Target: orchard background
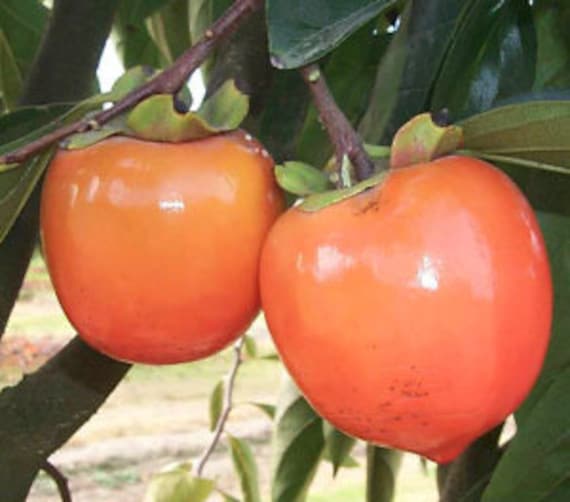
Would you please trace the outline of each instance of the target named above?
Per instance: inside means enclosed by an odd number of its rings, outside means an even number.
[[[555,308],[551,344],[545,365],[533,392],[515,414],[517,433],[499,446],[500,427],[483,436],[453,463],[436,469],[440,500],[446,501],[562,501],[570,499],[570,410],[568,405],[570,346],[568,339],[570,271],[569,181],[570,161],[570,5],[567,1],[487,0],[266,0],[264,10],[253,13],[231,38],[215,39],[214,50],[201,68],[208,96],[231,78],[250,99],[249,112],[242,126],[261,141],[277,162],[299,160],[321,167],[334,151],[310,98],[307,87],[296,68],[318,61],[339,106],[367,144],[388,145],[398,128],[417,113],[446,111],[452,123],[477,125],[480,138],[465,147],[499,164],[518,183],[538,213],[550,255],[555,291]],[[42,176],[52,153],[48,150],[0,174],[0,320],[3,332],[0,407],[0,501],[24,501],[40,469],[66,484],[47,459],[71,439],[113,392],[141,379],[149,390],[160,380],[169,382],[162,391],[180,395],[190,389],[202,396],[214,389],[208,406],[198,410],[214,423],[224,408],[219,377],[234,364],[231,349],[209,364],[169,368],[133,368],[100,355],[76,338],[63,347],[20,343],[19,357],[46,348],[46,357],[33,358],[25,379],[9,368],[10,329],[5,330],[17,298],[38,292],[21,284],[38,243],[38,205]],[[219,0],[85,0],[1,0],[0,5],[0,155],[7,154],[122,96],[90,98],[99,92],[96,73],[104,45],[111,38],[126,69],[147,65],[157,68],[171,68],[176,58],[203,37],[232,2]],[[392,501],[401,453],[362,445],[327,426],[289,385],[278,400],[274,394],[279,373],[270,344],[262,341],[257,348],[252,337],[244,343],[242,374],[252,396],[240,395],[240,401],[253,401],[272,418],[272,467],[261,489],[258,483],[269,462],[264,459],[258,464],[245,436],[221,438],[236,469],[236,484],[196,480],[188,467],[179,467],[148,480],[148,500],[205,500],[207,496],[248,501],[266,500],[289,501],[305,499],[320,464],[330,462],[343,473],[355,459],[367,467],[361,478],[362,490],[338,500]],[[43,274],[37,253],[30,273]],[[256,387],[260,380],[272,382],[269,391]],[[216,492],[230,485],[232,496]],[[251,361],[257,361],[256,370],[247,370]]]

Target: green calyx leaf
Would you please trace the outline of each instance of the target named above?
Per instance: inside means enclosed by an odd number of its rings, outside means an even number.
[[[221,132],[232,130],[238,127],[248,113],[249,103],[248,97],[240,93],[232,81],[228,81],[195,112],[180,112],[176,110],[173,96],[165,94],[152,96],[139,104],[131,111],[127,117],[126,123],[132,135],[147,140],[170,142],[179,142],[202,138]]]
[[[294,161],[289,161],[275,167],[275,173],[277,181],[280,187],[289,192],[300,196],[304,196],[325,191],[330,188],[330,181],[326,174],[322,171],[302,162]]]
[[[110,92],[108,94],[110,100],[115,102],[123,98],[128,94],[153,78],[157,74],[157,70],[149,66],[136,66],[127,71],[115,81]]]
[[[414,117],[400,128],[395,135],[391,146],[390,163],[391,168],[398,168],[429,161],[457,150],[463,144],[463,132],[460,126],[448,125],[437,125],[431,113],[424,113]]]
[[[369,178],[350,187],[341,189],[314,194],[306,198],[298,207],[298,209],[308,212],[314,212],[354,196],[372,187],[382,184],[389,174],[389,171],[383,171]]]

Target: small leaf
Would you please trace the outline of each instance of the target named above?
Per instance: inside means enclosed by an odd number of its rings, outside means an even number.
[[[278,354],[276,353],[270,353],[259,357],[259,359],[264,360],[270,361],[274,361],[279,362],[280,360],[280,358]]]
[[[286,502],[303,500],[313,479],[325,447],[322,420],[313,410],[307,402],[300,394],[293,383],[289,381],[281,394],[276,415],[276,425],[274,431],[274,469],[272,479],[272,502]]]
[[[265,403],[255,402],[252,402],[248,403],[256,407],[266,414],[271,420],[273,420],[275,416],[276,412],[276,406]]]
[[[350,454],[356,443],[356,439],[345,434],[331,425],[327,422],[323,423],[326,445],[325,458],[331,462],[333,466],[333,477],[335,477],[340,467],[345,464],[346,461],[350,459]]]
[[[314,212],[336,203],[354,196],[368,189],[381,184],[385,180],[389,173],[388,171],[383,171],[351,187],[311,195],[302,202],[298,207],[298,209],[309,212]]]
[[[275,173],[278,184],[285,190],[296,195],[304,196],[325,191],[330,187],[329,177],[322,171],[302,162],[290,161],[283,164],[275,166]]]
[[[260,502],[261,498],[259,492],[259,486],[257,466],[255,460],[252,450],[246,442],[230,435],[228,435],[233,464],[236,471],[239,477],[244,498],[244,502]]]
[[[210,396],[209,404],[209,408],[210,430],[212,431],[215,429],[223,409],[224,394],[225,388],[225,384],[223,379],[217,383],[212,392]]]
[[[390,158],[390,167],[394,169],[420,163],[427,162],[441,156],[451,153],[459,148],[463,140],[461,127],[455,126],[441,126],[435,123],[431,113],[424,113],[414,117],[403,125],[396,133],[392,142]]]
[[[167,468],[152,477],[149,484],[144,498],[144,502],[202,502],[206,501],[214,490],[214,481],[207,479],[194,477],[191,473],[191,466],[188,464],[178,464]]]
[[[127,118],[127,124],[136,136],[145,139],[157,141],[179,142],[206,137],[216,133],[235,129],[247,115],[248,99],[245,95],[241,95],[232,83],[225,83],[219,91],[206,101],[198,111],[182,113],[176,111],[172,95],[166,94],[155,95],[138,104],[129,114]]]
[[[257,357],[257,345],[256,341],[253,337],[248,335],[244,335],[244,346],[245,354],[248,358],[253,359]]]
[[[473,151],[523,159],[556,166],[570,168],[570,101],[533,101],[495,108],[486,112],[471,117],[459,123],[464,132],[464,144],[465,148]]]

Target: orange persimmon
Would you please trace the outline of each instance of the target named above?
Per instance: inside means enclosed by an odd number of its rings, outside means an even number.
[[[59,151],[49,168],[43,189],[41,205],[41,228],[45,255],[50,275],[59,300],[70,321],[87,344],[112,357],[125,361],[160,364],[189,361],[205,357],[223,348],[244,332],[259,311],[258,265],[262,244],[270,227],[282,209],[284,199],[274,180],[272,160],[260,144],[241,130],[183,143],[159,143],[123,137],[110,138],[82,150]]]

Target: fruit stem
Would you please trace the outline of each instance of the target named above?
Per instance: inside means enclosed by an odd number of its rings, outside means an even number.
[[[335,102],[324,77],[317,64],[311,64],[300,69],[301,74],[310,91],[321,120],[335,149],[336,164],[339,182],[343,179],[342,172],[343,158],[348,157],[354,168],[357,180],[362,181],[372,175],[374,171],[374,164],[364,149],[363,142],[342,111]]]
[[[47,460],[44,460],[40,467],[48,476],[52,478],[56,485],[62,502],[72,502],[71,492],[70,492],[67,479],[61,472],[57,467],[52,464]]]
[[[205,466],[208,460],[215,449],[221,437],[233,406],[233,394],[235,386],[235,382],[238,370],[243,361],[242,356],[242,351],[245,341],[245,336],[242,336],[234,346],[234,362],[227,377],[227,381],[224,396],[224,404],[222,412],[219,417],[212,435],[211,441],[209,445],[198,462],[196,469],[196,473],[197,477],[201,477]]]
[[[262,8],[264,0],[236,0],[206,31],[202,39],[186,51],[169,67],[140,87],[134,90],[111,107],[96,114],[60,128],[33,141],[21,148],[0,157],[0,164],[12,164],[19,163],[34,155],[54,143],[60,141],[73,134],[96,129],[118,115],[154,94],[174,94],[184,85],[189,77],[207,58],[212,51],[220,42],[236,31],[239,26],[254,12]]]

